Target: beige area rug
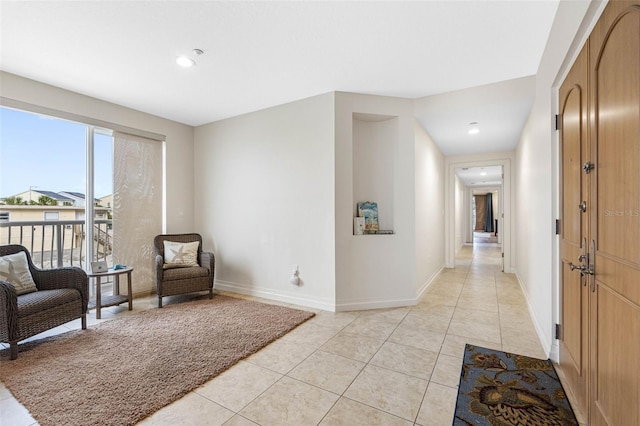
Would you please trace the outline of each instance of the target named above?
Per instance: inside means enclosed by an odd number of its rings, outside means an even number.
[[[288,332],[314,315],[310,312],[223,296],[216,294],[212,300],[206,299],[166,306],[115,319],[84,330],[79,330],[20,345],[18,359],[10,362],[8,349],[0,352],[0,379],[41,425],[132,425],[186,394]]]

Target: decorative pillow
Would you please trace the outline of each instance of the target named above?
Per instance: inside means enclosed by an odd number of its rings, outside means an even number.
[[[0,257],[0,279],[8,282],[15,287],[17,295],[38,291],[29,269],[26,254],[20,250],[20,252],[13,254]]]
[[[198,252],[199,242],[182,243],[169,241],[164,241],[164,262],[163,269],[182,267],[187,267],[198,266]]]

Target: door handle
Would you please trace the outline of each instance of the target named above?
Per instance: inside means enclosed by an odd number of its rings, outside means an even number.
[[[583,201],[583,202],[578,205],[580,206],[578,206],[581,212],[586,212],[587,208],[587,206],[586,201]]]
[[[590,263],[590,258],[589,253],[578,256],[579,265],[576,265],[569,261],[569,266],[571,271],[578,270],[582,276],[589,275],[593,275],[594,273],[592,266]],[[586,280],[584,284],[586,285]]]
[[[578,270],[579,270],[581,274],[582,274],[587,271],[587,266],[585,265],[574,265],[574,264],[570,262],[569,265],[571,271]]]

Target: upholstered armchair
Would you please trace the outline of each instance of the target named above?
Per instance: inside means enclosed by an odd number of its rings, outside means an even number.
[[[200,235],[195,233],[187,234],[167,234],[159,235],[154,238],[156,274],[157,278],[158,307],[162,309],[162,298],[166,296],[203,291],[208,291],[211,300],[213,293],[215,258],[213,252],[202,252],[202,239]]]
[[[87,275],[81,268],[71,267],[43,270],[35,266],[27,249],[20,245],[0,245],[0,261],[3,267],[0,271],[0,341],[10,345],[10,357],[13,361],[18,355],[18,342],[35,335],[73,320],[80,317],[82,329],[86,329],[86,316],[89,296]],[[30,275],[33,280],[29,279],[29,288],[25,289],[16,277]]]

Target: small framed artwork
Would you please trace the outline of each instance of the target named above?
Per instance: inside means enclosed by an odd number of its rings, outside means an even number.
[[[94,262],[91,262],[91,269],[92,273],[102,273],[107,272],[108,267],[106,261],[98,261]]]
[[[364,231],[376,231],[379,229],[378,218],[378,210],[377,203],[373,202],[365,201],[367,202],[358,202],[358,216],[364,218],[365,224]]]

